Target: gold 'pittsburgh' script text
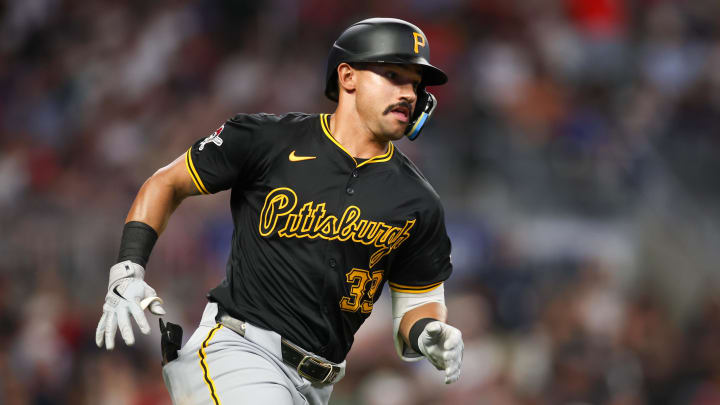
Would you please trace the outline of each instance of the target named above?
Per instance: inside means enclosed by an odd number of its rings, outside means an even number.
[[[352,205],[348,206],[340,217],[326,213],[326,203],[316,203],[311,201],[304,204],[296,211],[298,200],[295,190],[285,187],[273,189],[266,197],[259,219],[259,234],[265,238],[271,235],[277,230],[278,236],[285,238],[320,238],[328,240],[350,241],[379,248],[370,257],[369,267],[371,268],[387,255],[397,248],[410,237],[410,231],[417,220],[407,220],[402,227],[392,226],[380,221],[372,221],[361,218],[361,211],[359,207]]]

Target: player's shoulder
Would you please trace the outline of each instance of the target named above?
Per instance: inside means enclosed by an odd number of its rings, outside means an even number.
[[[239,113],[232,117],[228,122],[231,125],[235,125],[242,126],[246,125],[271,128],[287,126],[294,126],[306,124],[317,118],[319,114],[313,114],[297,112],[289,112],[284,114],[260,113]]]
[[[284,144],[297,137],[312,133],[314,126],[319,126],[318,114],[312,114],[292,112],[284,114],[254,113],[240,113],[229,119],[221,129],[227,130],[226,137],[234,138],[234,142],[240,147],[247,147],[247,141],[251,140],[256,145],[264,145],[268,148],[282,148]]]
[[[395,147],[394,152],[396,165],[400,179],[406,187],[411,187],[413,192],[417,193],[421,197],[427,200],[430,200],[440,205],[440,197],[434,188],[415,163],[396,146]]]

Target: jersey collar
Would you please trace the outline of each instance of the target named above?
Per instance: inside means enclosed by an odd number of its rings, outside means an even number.
[[[353,161],[356,167],[361,167],[367,164],[373,163],[377,163],[389,161],[392,157],[394,153],[394,145],[391,141],[389,143],[387,152],[381,155],[375,156],[358,164],[357,160],[334,138],[330,132],[329,127],[329,120],[330,114],[320,114],[320,118],[321,126],[325,135],[339,148],[347,154]]]

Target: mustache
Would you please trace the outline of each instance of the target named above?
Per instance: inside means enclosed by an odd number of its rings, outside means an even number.
[[[409,102],[405,101],[403,101],[391,105],[387,107],[383,113],[383,115],[385,115],[389,113],[393,110],[399,107],[405,107],[409,110],[409,115],[412,116],[413,111],[412,106]]]

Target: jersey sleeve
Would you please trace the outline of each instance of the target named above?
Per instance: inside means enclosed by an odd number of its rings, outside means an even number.
[[[428,212],[417,216],[417,229],[398,251],[393,263],[388,282],[389,287],[395,292],[406,293],[425,293],[433,290],[441,285],[452,274],[452,266],[450,260],[451,243],[445,228],[444,212],[438,200],[436,205]]]
[[[262,136],[263,122],[262,118],[256,115],[239,114],[229,120],[208,137],[199,140],[187,151],[185,156],[186,166],[197,189],[203,194],[212,194],[232,187],[237,184],[249,183],[257,177],[263,164],[263,158],[267,155],[268,141]]]

